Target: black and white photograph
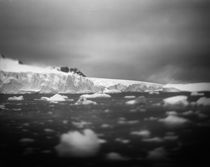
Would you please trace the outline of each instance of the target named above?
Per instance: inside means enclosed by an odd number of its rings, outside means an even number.
[[[210,0],[204,0],[0,0],[0,167],[7,167],[110,167],[173,167],[188,166],[205,167],[210,166]]]

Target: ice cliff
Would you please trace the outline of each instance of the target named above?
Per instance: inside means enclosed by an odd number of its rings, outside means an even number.
[[[19,61],[1,57],[0,60],[0,93],[7,94],[30,93],[36,93],[34,92],[43,93],[80,93],[97,92],[102,90],[102,87],[94,85],[94,83],[88,79],[77,74],[71,73],[72,72],[67,73],[59,71],[57,68],[47,67],[41,67],[29,65],[24,65]]]
[[[0,93],[5,94],[11,94],[34,93],[89,93],[93,93],[97,92],[102,93],[108,93],[131,92],[144,92],[153,93],[164,92],[195,91],[210,91],[210,84],[208,83],[190,84],[186,85],[180,84],[169,84],[165,85],[161,84],[153,83],[138,81],[122,80],[116,79],[94,78],[83,77],[80,73],[69,70],[66,72],[62,71],[60,67],[41,67],[33,65],[27,65],[18,60],[15,60],[3,57],[0,57]]]

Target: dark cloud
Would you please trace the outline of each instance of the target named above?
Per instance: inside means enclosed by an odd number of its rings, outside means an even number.
[[[27,63],[38,63],[45,64],[75,66],[82,69],[89,76],[143,80],[157,82],[191,82],[210,81],[209,68],[210,61],[208,57],[210,53],[210,24],[208,20],[210,13],[210,2],[207,0],[145,0],[83,0],[10,0],[0,0],[0,51],[11,57],[21,59]]]

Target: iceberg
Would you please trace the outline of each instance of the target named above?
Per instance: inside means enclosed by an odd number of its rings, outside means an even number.
[[[41,97],[41,100],[45,100],[50,102],[54,102],[67,101],[65,100],[69,98],[67,96],[59,95],[61,94],[56,94],[54,95],[53,96],[48,98],[49,97]]]
[[[14,97],[9,97],[8,100],[11,101],[19,101],[24,100],[23,96],[12,96]]]
[[[96,93],[92,94],[84,94],[79,97],[89,99],[98,98],[110,98],[111,96],[107,94],[103,93]]]
[[[24,64],[18,60],[9,59],[9,58],[0,57],[0,94],[14,94],[37,93],[44,94],[46,93],[50,94],[65,93],[91,93],[102,92],[106,94],[126,92],[144,92],[152,94],[157,94],[160,92],[164,92],[197,91],[210,91],[210,83],[204,83],[182,84],[163,84],[147,82],[139,81],[128,80],[114,79],[98,78],[86,77],[79,72],[72,71],[68,69],[67,71],[63,70],[61,71],[62,67],[46,67],[34,65],[28,65]]]
[[[202,97],[198,99],[196,103],[197,105],[210,106],[210,98]]]
[[[85,129],[82,134],[78,131],[71,131],[67,133],[62,134],[60,138],[60,142],[55,148],[58,153],[59,156],[62,157],[91,157],[96,155],[100,148],[100,143],[99,139],[95,133],[90,129]]]
[[[189,103],[187,100],[187,96],[181,95],[180,96],[176,96],[165,98],[163,101],[165,107],[173,108],[174,107],[184,107],[190,104]]]
[[[161,122],[162,122],[167,125],[170,126],[174,127],[175,126],[180,126],[190,121],[187,120],[187,119],[179,117],[175,115],[168,115],[167,117],[159,120]]]
[[[130,100],[126,102],[126,105],[130,105],[143,104],[143,105],[146,104],[146,98],[143,96],[139,96],[139,97],[133,100]]]
[[[77,105],[96,105],[97,103],[93,101],[89,100],[88,100],[84,97],[80,97],[76,103],[74,104]]]
[[[20,64],[18,60],[14,60],[6,58],[0,58],[0,93],[5,94],[11,94],[34,93],[55,93],[53,94],[60,93],[86,93],[102,91],[104,87],[95,86],[93,82],[88,79],[77,74],[71,72],[67,73],[57,70],[56,68],[48,67],[47,68],[35,66]]]

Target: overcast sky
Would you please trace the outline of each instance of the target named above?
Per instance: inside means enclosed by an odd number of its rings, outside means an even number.
[[[182,82],[191,82],[210,81],[210,39],[210,0],[0,0],[0,52],[11,58],[21,59],[23,62],[31,64],[44,64],[58,66],[64,66],[77,67],[88,76],[97,77],[115,78],[150,81],[163,83]]]

